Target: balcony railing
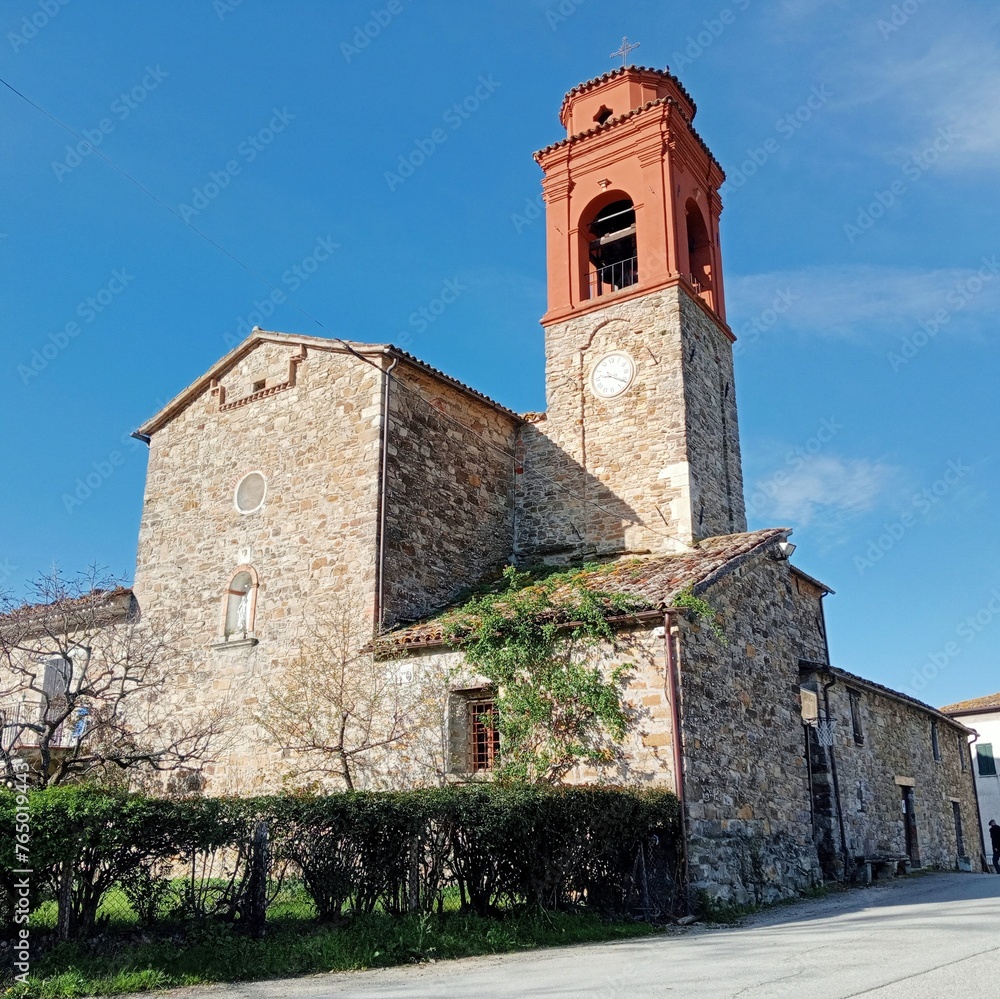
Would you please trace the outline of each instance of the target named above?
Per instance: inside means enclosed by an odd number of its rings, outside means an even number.
[[[37,748],[40,741],[50,730],[43,722],[46,702],[40,699],[22,701],[0,707],[0,746],[8,750]],[[62,749],[75,747],[83,737],[87,726],[87,708],[78,708],[74,715],[66,719],[48,737],[48,748]],[[49,712],[62,713],[53,704]]]
[[[589,275],[588,294],[588,299],[592,299],[615,292],[634,285],[638,283],[638,276],[637,257],[633,256],[619,261],[598,267]]]

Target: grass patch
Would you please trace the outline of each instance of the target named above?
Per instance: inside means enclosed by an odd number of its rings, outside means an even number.
[[[205,983],[242,981],[294,976],[317,972],[354,970],[430,960],[509,952],[551,946],[639,937],[656,931],[648,924],[605,921],[594,915],[538,912],[510,914],[502,918],[485,918],[454,912],[396,917],[377,914],[354,917],[337,926],[324,926],[295,919],[274,920],[265,939],[257,942],[237,933],[225,924],[213,923],[187,928],[168,938],[109,932],[91,942],[57,944],[33,960],[30,980],[5,989],[8,999],[61,999],[67,997],[118,994]]]

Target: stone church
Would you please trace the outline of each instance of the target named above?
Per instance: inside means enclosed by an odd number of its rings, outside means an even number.
[[[393,665],[408,682],[448,675],[461,656],[446,644],[437,613],[507,565],[591,563],[600,589],[636,595],[653,609],[622,622],[635,668],[625,695],[633,721],[619,762],[605,772],[578,769],[573,780],[655,783],[675,790],[682,802],[690,884],[734,899],[770,898],[827,877],[872,876],[908,865],[959,866],[978,854],[976,808],[963,726],[926,705],[835,667],[829,661],[822,600],[831,590],[793,565],[787,528],[747,532],[733,368],[733,336],[727,322],[719,230],[724,172],[694,127],[696,103],[668,71],[624,66],[572,89],[558,111],[566,136],[539,151],[546,215],[548,308],[544,316],[547,409],[520,415],[394,346],[257,330],[138,429],[150,452],[133,594],[148,625],[168,633],[191,654],[191,674],[177,679],[178,705],[214,700],[239,714],[267,702],[323,601],[349,593],[367,627],[397,650]],[[495,746],[488,724],[490,691],[466,675],[450,682],[443,704],[441,780],[489,771]],[[208,791],[250,788],[279,758],[260,728],[244,723],[213,769]],[[674,603],[681,592],[710,603],[726,642]]]

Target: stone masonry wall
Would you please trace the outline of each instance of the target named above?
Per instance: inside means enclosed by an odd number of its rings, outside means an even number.
[[[671,551],[696,538],[745,530],[730,343],[716,324],[677,286],[616,304],[549,326],[546,331],[547,418],[524,433],[523,473],[519,476],[517,540],[518,553],[524,560],[560,544],[577,552]],[[590,377],[596,363],[609,351],[627,351],[636,365],[633,384],[615,399],[600,399],[590,388]]]
[[[616,759],[603,767],[579,766],[566,776],[567,783],[611,783],[621,785],[639,785],[656,784],[675,790],[673,758],[673,734],[669,692],[666,688],[665,653],[661,627],[644,627],[620,632],[617,649],[603,646],[595,651],[593,662],[609,672],[613,666],[626,662],[632,666],[624,691],[624,699],[631,722],[630,729],[618,747]],[[468,720],[465,703],[470,694],[477,697],[488,689],[485,679],[474,674],[465,664],[460,652],[441,649],[431,649],[402,659],[400,663],[411,667],[415,678],[446,677],[453,694],[448,700],[446,715],[448,773],[452,779],[462,779],[468,772]]]
[[[723,645],[705,625],[683,621],[680,627],[685,776],[690,842],[690,872],[693,890],[743,903],[767,901],[818,882],[820,873],[813,839],[808,781],[798,695],[798,643],[792,623],[793,601],[787,564],[756,554],[704,593],[729,644]]]
[[[903,786],[914,788],[917,841],[920,865],[956,869],[958,853],[952,801],[959,805],[967,855],[977,859],[979,852],[973,778],[967,765],[963,771],[962,758],[967,740],[961,727],[924,708],[878,691],[864,683],[839,677],[829,692],[837,775],[849,857],[906,856],[905,820],[901,802]],[[849,691],[857,692],[862,742],[855,741]],[[830,678],[814,672],[810,678],[819,691],[822,708],[822,684]],[[936,722],[940,760],[934,758],[931,725]],[[830,817],[836,845],[840,847],[835,811]]]
[[[822,602],[824,591],[807,579],[793,570],[790,575],[792,618],[789,623],[794,629],[800,657],[815,662],[827,662],[827,649],[825,616]]]
[[[573,783],[655,784],[676,791],[674,759],[674,737],[670,690],[668,685],[663,630],[661,626],[647,627],[618,631],[619,648],[612,650],[602,646],[595,661],[606,671],[623,662],[632,664],[623,698],[630,721],[630,728],[619,745],[618,757],[614,764],[600,767],[578,766],[568,775],[567,780]]]
[[[386,492],[386,545],[382,624],[387,627],[401,620],[413,620],[443,606],[463,590],[500,571],[510,558],[513,542],[514,451],[518,420],[403,362],[394,369],[391,389]]]
[[[692,298],[680,289],[675,290],[685,335],[683,353],[687,448],[691,488],[690,498],[694,537],[699,538],[746,531],[739,432],[734,380],[732,344],[719,327]]]
[[[265,777],[280,752],[252,719],[280,683],[281,665],[295,655],[311,622],[322,621],[325,606],[337,592],[350,595],[371,613],[376,549],[381,373],[347,353],[310,348],[297,366],[294,386],[221,411],[218,394],[208,388],[152,437],[134,587],[145,621],[191,658],[172,693],[177,709],[222,706],[229,717],[228,739],[209,772],[211,792],[248,790]],[[279,384],[287,379],[291,358],[300,353],[300,346],[263,341],[220,379],[227,404],[248,397],[259,382]],[[221,643],[225,594],[237,567],[246,564],[256,571],[260,579],[253,632],[258,644]],[[264,506],[248,515],[234,507],[234,491],[242,476],[257,469],[268,479]]]
[[[639,514],[613,492],[607,480],[612,473],[620,470],[620,463],[595,475],[589,472],[556,441],[548,436],[548,416],[543,416],[535,422],[523,425],[517,441],[517,490],[514,553],[518,561],[525,564],[579,560],[591,555],[624,552],[627,548],[626,534],[628,527],[639,525]]]

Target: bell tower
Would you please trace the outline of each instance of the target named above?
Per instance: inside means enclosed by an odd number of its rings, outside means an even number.
[[[538,452],[526,440],[525,464],[562,483],[561,500],[551,490],[546,500],[580,553],[680,550],[708,536],[746,531],[732,353],[733,336],[726,322],[719,234],[721,167],[692,126],[697,107],[680,82],[670,72],[627,66],[576,87],[565,96],[558,116],[568,136],[534,155],[542,169],[547,226],[548,309],[545,315],[547,412],[537,424]],[[543,554],[558,530],[543,529],[536,535],[529,515],[521,546]]]

